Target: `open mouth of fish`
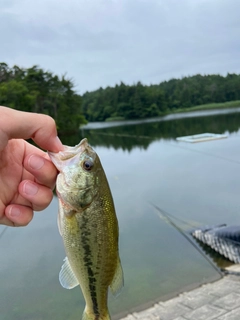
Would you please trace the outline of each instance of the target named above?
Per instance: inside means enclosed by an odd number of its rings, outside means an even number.
[[[79,144],[73,147],[65,146],[64,145],[64,150],[57,153],[51,152],[48,151],[48,154],[51,160],[60,173],[61,172],[62,172],[64,167],[67,166],[71,166],[71,164],[75,164],[78,160],[79,159],[81,154],[85,151],[88,145],[88,142],[86,138],[85,138],[81,140]]]

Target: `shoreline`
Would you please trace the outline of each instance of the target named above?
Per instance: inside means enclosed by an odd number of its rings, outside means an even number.
[[[220,281],[225,277],[224,273],[222,277],[218,274],[215,275],[217,276],[208,278],[202,281],[196,282],[193,283],[183,287],[180,289],[171,293],[164,295],[155,299],[142,304],[132,308],[126,311],[121,312],[112,316],[112,320],[125,320],[126,317],[130,314],[134,314],[143,312],[146,310],[151,308],[156,304],[169,301],[176,298],[180,295],[185,293],[189,293],[194,290],[201,288],[203,286],[207,285],[212,284],[218,281]]]
[[[120,121],[104,122],[89,122],[88,124],[84,125],[79,128],[80,131],[95,129],[100,129],[120,126],[141,124],[157,122],[168,121],[186,118],[191,117],[201,117],[217,115],[233,113],[237,113],[240,112],[240,105],[239,107],[219,108],[220,109],[213,108],[215,109],[189,111],[176,113],[167,114],[160,117],[151,118],[134,120],[124,120]]]
[[[225,275],[218,280],[205,284],[191,290],[182,292],[173,298],[156,302],[154,302],[143,310],[141,311],[126,312],[124,317],[118,318],[120,320],[133,320],[137,319],[148,320],[189,320],[193,319],[198,320],[211,320],[215,319],[222,320],[235,320],[239,319],[240,309],[240,265],[234,265],[228,268],[229,274]]]

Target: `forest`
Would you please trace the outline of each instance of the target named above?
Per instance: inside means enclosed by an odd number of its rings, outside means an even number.
[[[96,91],[84,93],[82,96],[77,93],[74,87],[73,81],[64,75],[60,77],[49,71],[44,70],[38,66],[34,66],[30,68],[21,68],[17,66],[10,67],[5,63],[0,63],[0,105],[4,105],[18,110],[48,114],[55,119],[60,134],[71,133],[78,131],[80,125],[84,124],[88,121],[105,121],[131,119],[140,119],[160,116],[165,114],[188,109],[194,106],[216,103],[240,100],[240,75],[236,74],[218,75],[197,75],[164,81],[159,84],[145,85],[140,82],[132,85],[127,85],[122,82],[114,87],[100,88]]]
[[[74,91],[74,86],[72,81],[64,76],[59,77],[49,71],[45,71],[37,66],[34,66],[30,68],[21,68],[17,66],[10,67],[5,63],[0,63],[0,105],[7,106],[18,110],[30,112],[43,113],[52,116],[55,120],[60,134],[73,133],[79,130],[79,125],[86,123],[86,122],[81,109],[81,96]]]
[[[86,92],[82,97],[82,107],[83,113],[88,121],[98,121],[132,119],[137,119],[160,116],[164,114],[190,108],[194,106],[231,101],[240,100],[240,75],[234,74],[227,74],[225,77],[220,75],[199,75],[187,77],[180,79],[172,79],[156,85],[144,85],[140,82],[133,85],[127,85],[122,82],[114,87],[101,88],[93,92]]]

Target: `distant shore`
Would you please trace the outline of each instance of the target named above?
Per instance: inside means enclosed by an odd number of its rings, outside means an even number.
[[[240,100],[235,100],[237,101],[232,101],[217,103],[206,104],[194,106],[189,108],[178,109],[175,111],[173,113],[187,112],[192,111],[207,110],[216,109],[235,108],[240,107]],[[172,112],[171,113],[168,114],[172,114]]]
[[[186,109],[182,109],[172,113],[169,113],[160,117],[149,118],[145,119],[131,120],[126,120],[106,122],[102,121],[103,122],[90,122],[87,124],[80,127],[80,130],[100,129],[119,126],[128,125],[132,125],[144,123],[148,123],[166,121],[191,117],[199,117],[231,113],[240,112],[240,101],[232,101],[232,102],[213,104],[198,106]]]

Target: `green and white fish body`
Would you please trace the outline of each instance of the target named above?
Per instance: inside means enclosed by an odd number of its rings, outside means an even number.
[[[49,156],[59,171],[57,179],[57,191],[59,202],[58,227],[63,240],[67,257],[65,259],[59,275],[60,284],[65,288],[70,289],[80,285],[82,291],[86,302],[85,309],[83,313],[83,320],[110,320],[107,304],[109,286],[113,295],[117,295],[120,291],[123,285],[123,274],[119,256],[118,241],[118,223],[111,193],[108,182],[99,158],[97,154],[88,143],[87,139],[83,139],[77,146],[73,147],[65,146],[64,150],[58,153],[53,153],[49,152]]]

